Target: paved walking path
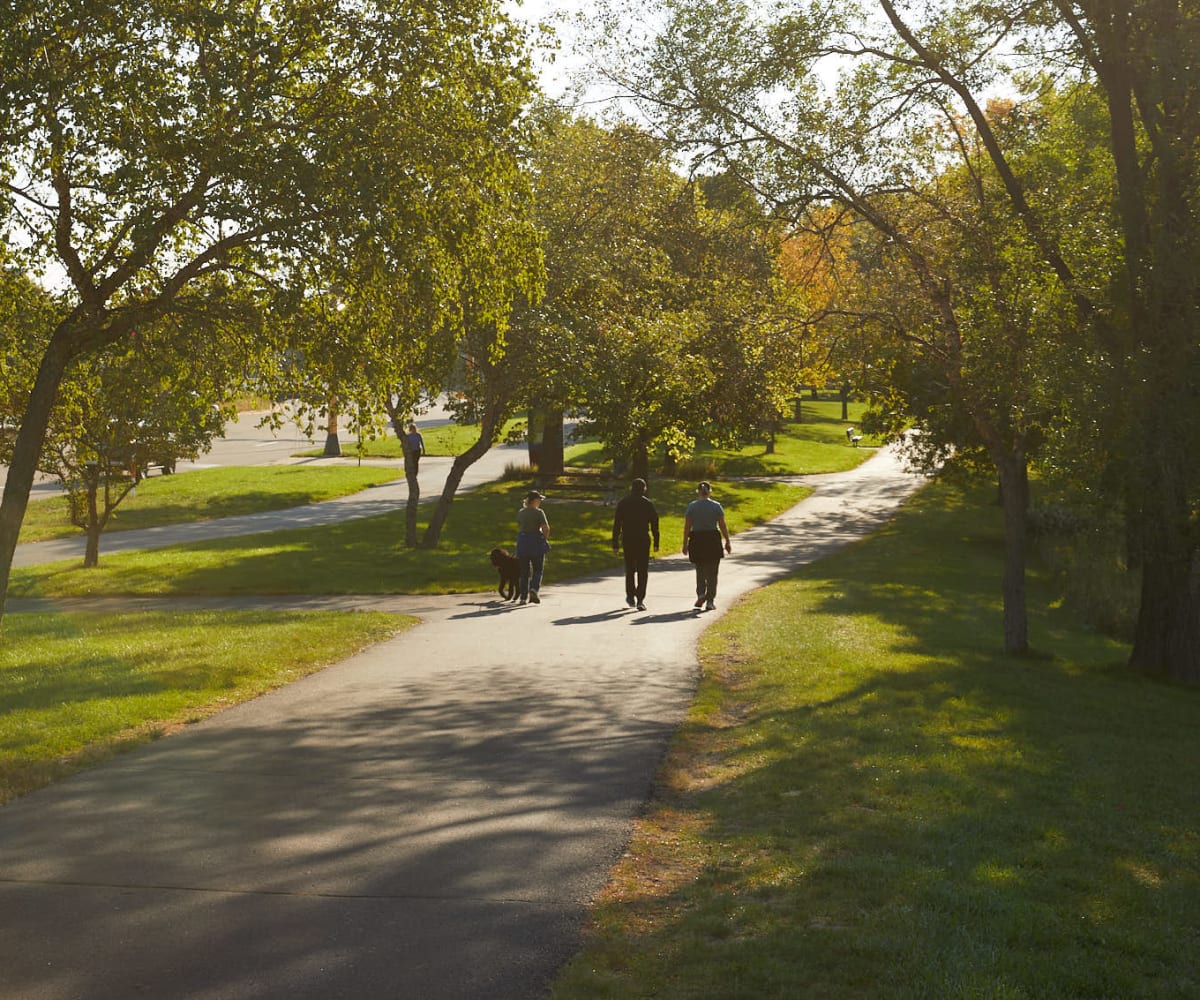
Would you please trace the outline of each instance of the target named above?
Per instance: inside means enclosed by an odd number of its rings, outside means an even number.
[[[397,467],[397,479],[365,491],[306,506],[219,519],[192,522],[138,530],[106,532],[102,535],[100,545],[101,558],[112,553],[192,543],[214,538],[226,538],[278,529],[320,526],[394,511],[408,499],[408,491],[402,466],[393,462]],[[77,534],[67,538],[17,545],[12,566],[19,567],[60,560],[84,558],[86,539]],[[467,490],[500,478],[507,463],[519,464],[527,459],[526,449],[516,446],[496,446],[468,468],[458,489]],[[447,457],[425,457],[420,461],[418,477],[422,502],[431,501],[440,494],[453,460]],[[289,464],[321,464],[324,460],[310,460],[306,463],[293,462]]]
[[[229,606],[320,607],[373,606],[418,614],[422,625],[334,667],[0,808],[0,997],[36,1000],[153,998],[367,1000],[374,998],[526,1000],[544,995],[558,967],[575,952],[584,911],[622,850],[669,736],[686,711],[696,680],[696,638],[715,615],[692,612],[693,572],[679,555],[653,561],[645,614],[626,609],[618,573],[559,583],[550,554],[541,606],[500,605],[492,596],[230,600]],[[817,493],[771,524],[739,534],[721,570],[719,606],[879,526],[920,482],[883,450],[855,471],[812,479]]]

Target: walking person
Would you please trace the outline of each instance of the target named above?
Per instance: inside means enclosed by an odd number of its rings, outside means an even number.
[[[527,493],[517,517],[518,531],[516,546],[516,556],[520,565],[519,588],[519,604],[540,604],[539,592],[543,576],[545,556],[550,547],[549,543],[550,527],[545,513],[540,506],[545,496],[535,489]]]
[[[417,474],[419,460],[425,453],[425,443],[415,423],[409,423],[406,437],[407,449],[407,460],[411,461],[413,474]]]
[[[695,566],[697,598],[693,606],[697,609],[714,610],[720,561],[726,553],[731,553],[731,544],[722,505],[711,497],[712,486],[707,482],[700,482],[697,488],[697,499],[689,503],[685,513],[682,551]]]
[[[640,611],[646,610],[645,606],[651,542],[656,553],[659,549],[660,539],[658,514],[654,504],[647,496],[647,485],[645,479],[635,478],[631,484],[630,493],[618,502],[615,509],[612,533],[612,547],[615,555],[622,548],[624,555],[626,603]]]

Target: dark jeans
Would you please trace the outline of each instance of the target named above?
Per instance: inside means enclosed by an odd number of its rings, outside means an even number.
[[[539,553],[532,556],[523,556],[519,558],[520,569],[519,586],[519,598],[527,598],[530,592],[536,592],[540,590],[545,560],[545,553]]]
[[[718,575],[721,561],[719,558],[695,563],[696,577],[696,588],[697,598],[707,601],[714,601],[717,590]]]
[[[623,550],[625,569],[625,587],[627,597],[633,597],[639,602],[644,601],[646,595],[650,554],[650,545],[644,547],[626,545]]]

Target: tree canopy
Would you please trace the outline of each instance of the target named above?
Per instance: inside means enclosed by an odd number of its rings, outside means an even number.
[[[876,265],[903,264],[923,305],[893,282],[894,302],[933,316],[943,359],[939,380],[968,375],[969,421],[940,422],[955,447],[1014,431],[1033,414],[1027,405],[1002,411],[1016,389],[1035,391],[1039,367],[1063,354],[1057,346],[1089,338],[1074,376],[1091,379],[1102,365],[1137,372],[1108,425],[1120,444],[1105,459],[1118,465],[1118,501],[1128,516],[1131,562],[1142,567],[1142,601],[1132,659],[1136,667],[1191,678],[1200,677],[1200,596],[1195,585],[1200,478],[1185,457],[1195,446],[1194,375],[1200,357],[1198,280],[1193,261],[1197,242],[1197,107],[1200,13],[1194,0],[1149,0],[1120,6],[1067,0],[1011,5],[950,0],[922,5],[885,0],[860,6],[786,3],[763,8],[665,0],[632,50],[624,37],[606,55],[647,115],[680,150],[742,176],[782,215],[815,229],[847,211],[879,232]],[[1091,93],[1102,95],[1101,146],[1028,142],[1043,131],[1038,120],[1046,67],[1057,67],[1060,93],[1096,109]],[[996,351],[962,355],[964,321]],[[936,411],[917,406],[907,414],[934,429]],[[987,98],[998,93],[1011,102],[1003,115]],[[1034,352],[1015,365],[1012,350],[1023,344]],[[920,228],[899,227],[901,207]],[[1068,394],[1081,401],[1089,394],[1079,382]],[[909,308],[905,323],[922,322]]]
[[[396,292],[420,299],[428,330],[456,321],[467,282],[479,309],[505,315],[511,275],[529,273],[526,240],[494,237],[520,185],[515,137],[531,84],[520,33],[489,0],[419,4],[381,0],[237,2],[217,6],[158,2],[63,3],[11,4],[0,17],[0,224],[6,244],[32,270],[61,286],[64,308],[48,335],[27,400],[0,511],[0,597],[6,592],[12,554],[56,391],[73,362],[120,341],[171,312],[184,289],[219,272],[260,291],[264,307],[301,290],[316,261],[327,280],[364,267],[390,275]]]

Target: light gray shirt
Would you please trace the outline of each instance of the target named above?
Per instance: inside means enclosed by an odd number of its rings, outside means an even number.
[[[721,504],[710,497],[702,497],[691,501],[685,511],[685,517],[690,519],[691,532],[719,530],[720,521],[723,516],[723,509]]]

